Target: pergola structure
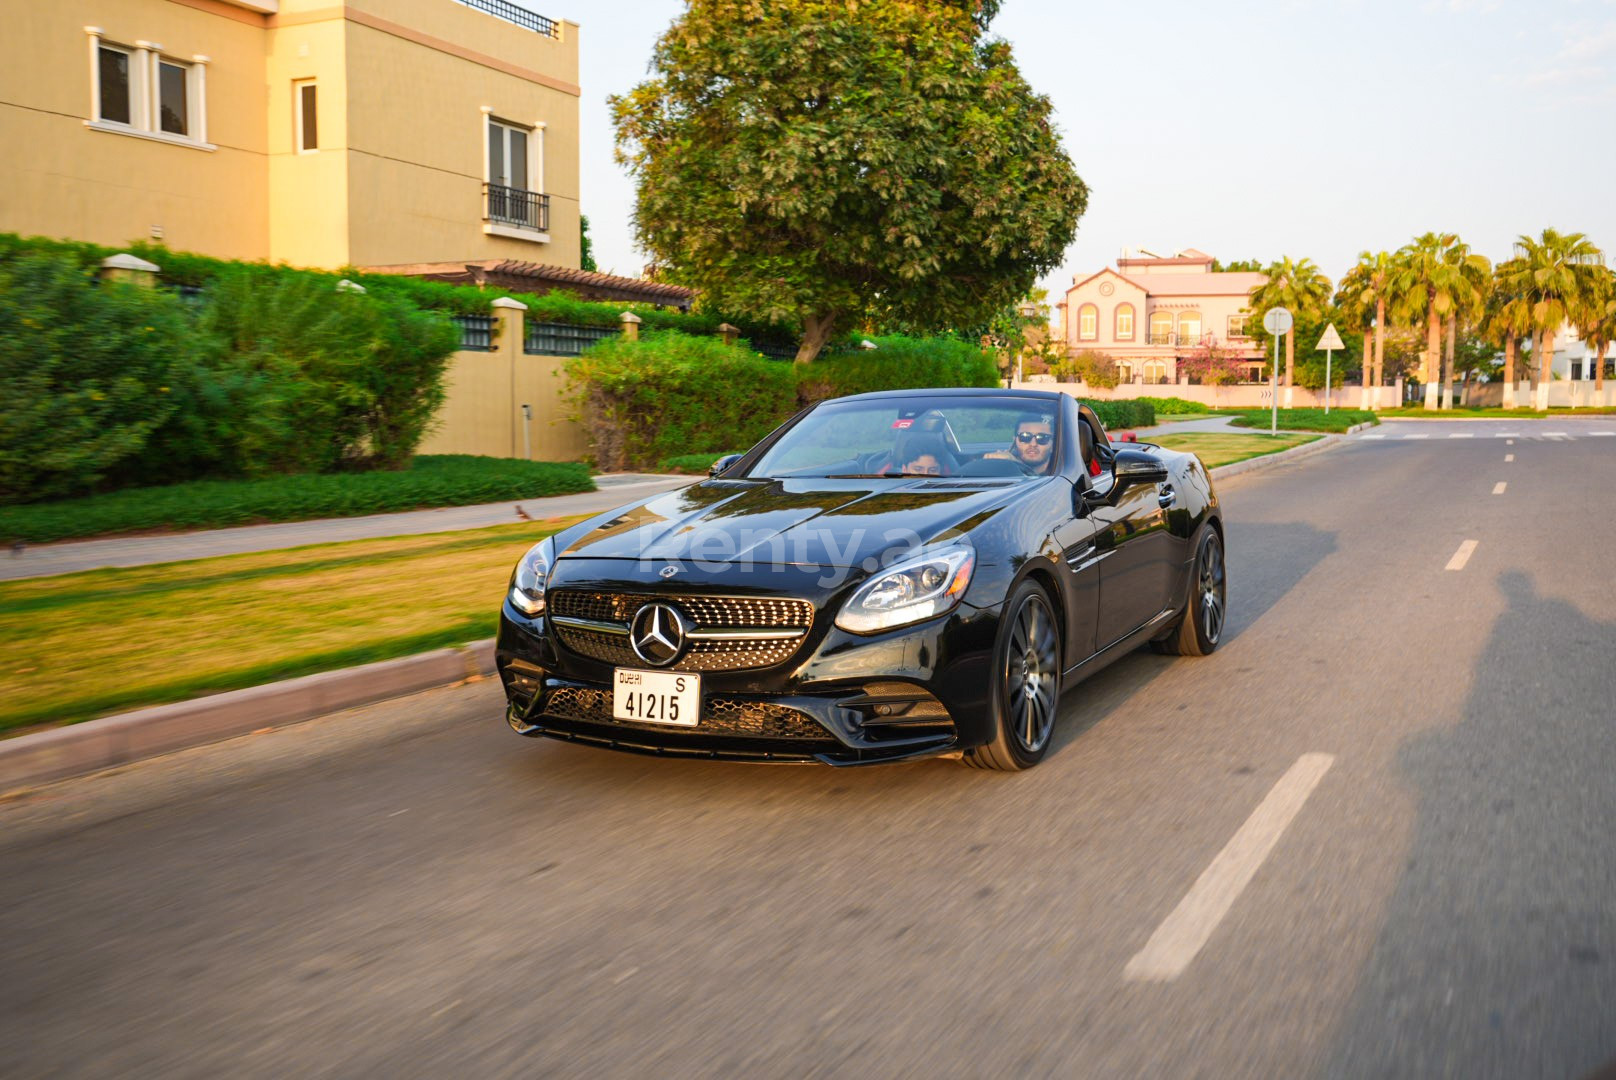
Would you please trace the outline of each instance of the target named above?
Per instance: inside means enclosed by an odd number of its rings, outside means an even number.
[[[364,267],[366,273],[400,275],[464,285],[488,286],[539,295],[558,288],[585,300],[643,303],[689,311],[695,294],[694,290],[680,286],[584,270],[516,260],[485,260],[481,261],[424,263]]]

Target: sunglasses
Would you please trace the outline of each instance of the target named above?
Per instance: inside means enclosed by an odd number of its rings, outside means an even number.
[[[1041,446],[1051,444],[1053,437],[1051,433],[1018,432],[1016,436],[1017,441],[1023,444],[1029,444],[1036,443]]]

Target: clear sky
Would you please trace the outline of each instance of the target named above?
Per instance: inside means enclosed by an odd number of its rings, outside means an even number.
[[[1616,258],[1616,0],[1296,0],[1266,3],[1165,0],[1152,4],[1087,0],[1005,0],[992,31],[1010,41],[1028,82],[1052,100],[1068,153],[1092,194],[1062,267],[1043,280],[1054,292],[1114,261],[1122,247],[1198,248],[1221,258],[1311,257],[1335,280],[1363,249],[1394,249],[1424,230],[1453,230],[1488,258],[1507,257],[1515,236],[1547,227],[1584,232]],[[653,42],[684,6],[679,0],[521,0],[541,13],[581,23],[582,200],[601,269],[633,275],[647,262],[632,239],[633,183],[614,158],[607,98],[644,79]]]

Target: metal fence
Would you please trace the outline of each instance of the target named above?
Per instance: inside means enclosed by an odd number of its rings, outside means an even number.
[[[459,348],[464,351],[492,351],[494,347],[494,317],[490,315],[456,315],[451,317],[460,329],[461,339]]]
[[[457,0],[462,4],[549,37],[559,37],[556,21],[527,10],[505,0]]]
[[[490,222],[517,226],[543,232],[548,232],[548,196],[535,192],[485,182],[484,189],[486,210],[485,217]]]
[[[614,327],[538,322],[529,320],[526,325],[524,352],[530,354],[577,356],[590,346],[601,340],[618,335],[622,330]]]

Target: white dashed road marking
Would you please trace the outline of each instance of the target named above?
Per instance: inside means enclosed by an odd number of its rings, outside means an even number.
[[[1505,461],[1507,463],[1513,462],[1515,459],[1515,455],[1512,453],[1506,454]]]
[[[1445,569],[1449,571],[1458,571],[1464,568],[1479,543],[1475,540],[1466,540],[1459,547],[1447,564]]]
[[[1497,482],[1494,487],[1492,493],[1495,495],[1500,495],[1504,493],[1507,485],[1506,482]]]
[[[1586,434],[1597,437],[1602,436],[1616,436],[1616,431],[1593,431]]]
[[[1426,434],[1408,434],[1403,436],[1404,439],[1416,440],[1417,439],[1426,439],[1430,437]]]
[[[1509,439],[1506,444],[1507,445],[1511,445],[1515,444],[1513,439]]]
[[[1475,437],[1473,433],[1450,433],[1448,437],[1451,439],[1466,439]]]
[[[1308,752],[1288,770],[1145,944],[1124,968],[1124,977],[1131,980],[1170,981],[1182,973],[1209,939],[1332,764],[1334,755]]]
[[[1387,438],[1384,434],[1367,434],[1361,437],[1370,440],[1378,440]]]

